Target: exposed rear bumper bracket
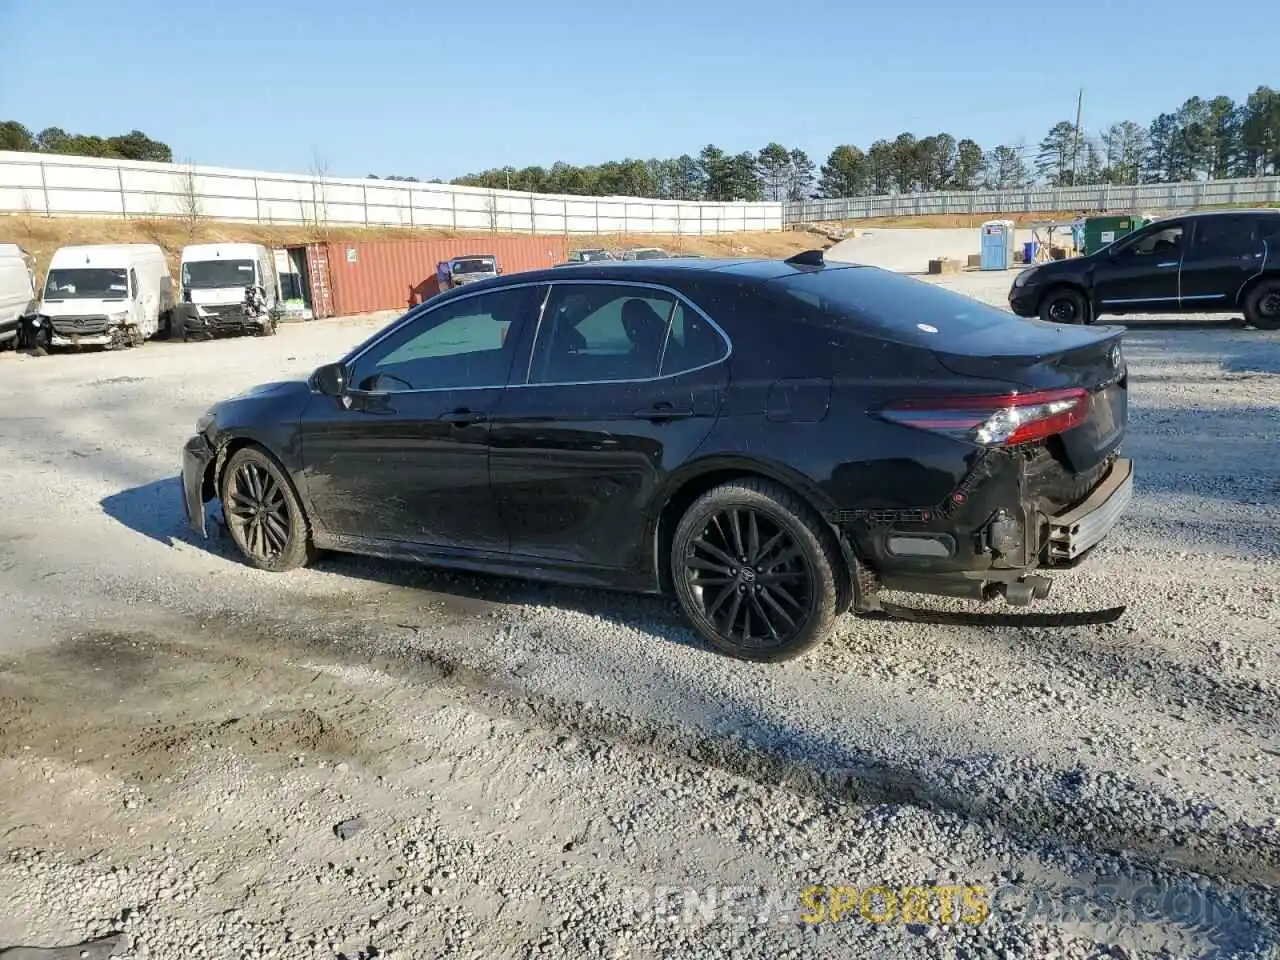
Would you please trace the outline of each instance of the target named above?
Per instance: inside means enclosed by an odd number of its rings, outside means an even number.
[[[1066,513],[1048,517],[1049,529],[1047,551],[1049,564],[1069,564],[1104,538],[1119,520],[1133,496],[1133,462],[1127,459],[1117,459],[1108,474],[1085,500]]]

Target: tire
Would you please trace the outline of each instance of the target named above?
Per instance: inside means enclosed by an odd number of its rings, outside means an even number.
[[[315,556],[308,521],[292,483],[286,472],[274,458],[258,447],[245,447],[234,453],[223,470],[219,489],[225,524],[234,542],[250,566],[263,570],[278,572],[294,569],[310,562]]]
[[[1244,306],[1245,320],[1251,325],[1260,330],[1273,330],[1280,329],[1280,279],[1264,280],[1251,290],[1245,300]]]
[[[1071,287],[1058,287],[1047,292],[1041,302],[1039,316],[1042,321],[1057,323],[1084,324],[1091,322],[1087,302],[1081,292]]]
[[[686,510],[674,533],[670,558],[671,578],[682,609],[700,635],[719,651],[744,660],[775,662],[797,657],[830,635],[845,593],[840,584],[845,572],[836,538],[806,502],[780,485],[760,478],[724,484],[705,493]]]

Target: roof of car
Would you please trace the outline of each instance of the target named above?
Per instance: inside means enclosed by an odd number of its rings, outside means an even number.
[[[857,266],[849,263],[829,263],[819,267],[793,263],[777,259],[745,258],[689,258],[673,257],[653,260],[599,261],[561,264],[554,268],[510,275],[505,279],[526,282],[552,278],[562,280],[567,276],[595,279],[629,279],[652,282],[687,279],[704,274],[729,275],[762,281],[823,269],[829,270]]]
[[[1172,219],[1177,218],[1229,216],[1248,215],[1263,215],[1280,216],[1280,209],[1272,208],[1227,208],[1223,209],[1192,211],[1186,213],[1170,215],[1162,219]]]

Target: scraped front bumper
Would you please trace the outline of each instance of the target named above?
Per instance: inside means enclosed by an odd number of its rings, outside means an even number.
[[[203,537],[208,538],[204,506],[207,501],[205,495],[205,483],[209,468],[214,458],[214,452],[203,435],[197,435],[190,438],[184,446],[182,458],[182,478],[184,514],[189,525]]]

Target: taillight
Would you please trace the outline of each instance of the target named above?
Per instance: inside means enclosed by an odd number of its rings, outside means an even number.
[[[1012,446],[1035,441],[1072,429],[1086,420],[1090,406],[1090,394],[1082,388],[1065,389],[986,396],[947,397],[907,400],[891,403],[877,412],[880,417],[889,421],[988,446]]]

